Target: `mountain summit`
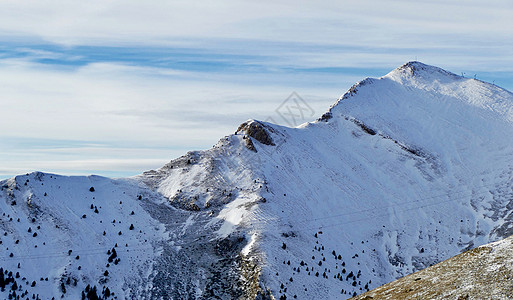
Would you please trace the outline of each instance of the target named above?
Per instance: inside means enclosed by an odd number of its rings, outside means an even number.
[[[234,134],[222,138],[212,149],[188,153],[158,169],[128,179],[111,179],[100,177],[67,177],[41,173],[23,175],[0,182],[1,238],[2,268],[13,274],[3,294],[38,294],[45,299],[55,296],[73,299],[93,292],[103,297],[154,299],[212,298],[301,299],[316,297],[327,299],[348,298],[439,262],[461,252],[512,235],[512,179],[513,94],[492,84],[461,76],[418,62],[410,62],[377,79],[368,78],[356,84],[316,121],[291,128],[254,120],[243,123]],[[19,290],[13,288],[14,282],[24,287]]]

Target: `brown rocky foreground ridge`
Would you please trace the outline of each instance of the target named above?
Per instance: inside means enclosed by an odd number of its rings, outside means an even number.
[[[503,240],[478,247],[468,251],[430,267],[399,279],[353,298],[362,300],[379,299],[456,299],[460,300],[481,299],[513,299],[513,235]]]

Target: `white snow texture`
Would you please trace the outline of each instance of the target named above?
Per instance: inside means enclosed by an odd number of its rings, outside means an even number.
[[[463,251],[513,234],[511,218],[513,193],[513,94],[492,84],[464,77],[418,62],[410,62],[377,79],[368,78],[356,84],[333,105],[319,120],[293,128],[251,120],[234,134],[224,137],[212,149],[188,153],[159,169],[126,179],[110,179],[96,176],[69,177],[40,173],[27,174],[0,182],[0,268],[19,274],[17,296],[27,290],[28,297],[79,299],[86,286],[96,286],[99,295],[106,286],[119,299],[233,298],[267,291],[276,298],[321,299],[348,298],[458,254]],[[242,288],[248,280],[241,275],[241,259],[256,264],[257,288]],[[223,282],[237,282],[242,291],[228,291]],[[107,264],[112,248],[116,248],[118,263]],[[13,290],[8,285],[0,295],[3,299]]]

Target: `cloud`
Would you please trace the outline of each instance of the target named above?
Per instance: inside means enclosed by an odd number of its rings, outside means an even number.
[[[294,76],[289,77],[291,84],[283,87],[261,74],[216,74],[110,63],[93,63],[71,69],[45,65],[24,59],[0,59],[0,106],[3,116],[0,120],[0,148],[5,150],[0,153],[3,177],[35,170],[53,171],[74,174],[80,170],[104,174],[112,174],[111,170],[133,175],[156,166],[154,161],[165,162],[190,150],[208,149],[224,136],[233,133],[239,124],[250,118],[265,118],[273,114],[275,109],[292,91]],[[306,95],[311,95],[311,105],[319,109],[319,115],[345,90],[337,88],[328,90],[305,86],[300,90]],[[123,168],[117,159],[122,159],[128,163]],[[283,73],[266,76],[284,77]]]
[[[457,39],[462,36],[469,36],[480,41],[504,41],[511,38],[513,21],[511,17],[513,6],[509,0],[475,1],[373,1],[369,0],[351,1],[295,1],[293,6],[289,1],[228,1],[202,2],[154,0],[150,2],[130,1],[68,1],[64,3],[54,0],[34,1],[3,1],[0,5],[0,31],[11,37],[36,37],[49,42],[67,45],[156,45],[200,47],[211,39],[252,40],[267,42],[302,42],[307,44],[400,47],[416,46],[422,48],[439,45],[438,36],[450,45],[458,45]]]

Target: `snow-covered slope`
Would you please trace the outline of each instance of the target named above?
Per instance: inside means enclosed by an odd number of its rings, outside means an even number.
[[[351,88],[317,121],[292,128],[251,120],[241,124],[236,133],[222,139],[210,150],[189,153],[159,169],[128,179],[113,180],[99,177],[65,177],[35,173],[2,182],[1,209],[5,214],[0,225],[7,234],[2,238],[3,267],[26,277],[22,288],[46,297],[62,295],[62,280],[70,299],[82,292],[88,284],[101,290],[106,286],[120,298],[292,298],[347,298],[448,258],[463,250],[497,240],[513,233],[511,220],[513,133],[513,95],[497,86],[460,76],[417,62],[411,62],[378,79],[365,79]],[[117,242],[118,265],[106,266],[109,253]],[[78,266],[86,253],[76,260],[79,251],[91,253],[91,263]],[[26,228],[42,226],[34,239]],[[77,286],[65,282],[70,275],[77,279]],[[43,277],[34,288],[25,283]]]
[[[155,220],[144,208],[160,205],[151,200],[158,198],[145,188],[130,180],[113,180],[96,176],[84,177],[66,177],[41,173],[32,173],[2,182],[2,201],[0,201],[1,221],[0,226],[2,235],[0,244],[2,256],[0,265],[5,271],[15,273],[17,284],[20,288],[16,295],[21,295],[28,291],[24,298],[38,293],[41,299],[58,298],[66,290],[65,295],[70,299],[79,299],[86,286],[97,286],[98,293],[102,292],[103,287],[108,287],[120,299],[142,294],[148,289],[150,272],[154,268],[156,255],[163,249],[159,243],[167,236],[164,225]]]

